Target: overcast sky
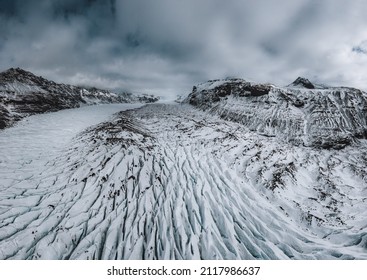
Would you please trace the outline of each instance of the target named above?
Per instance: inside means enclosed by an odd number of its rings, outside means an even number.
[[[315,82],[351,86],[367,89],[367,1],[357,0],[174,0],[0,0],[0,71],[13,67],[20,67],[55,81],[80,85],[90,85],[104,88],[152,93],[165,96],[188,93],[195,84],[211,79],[230,77],[237,77],[282,85],[288,84],[299,76],[304,76]]]

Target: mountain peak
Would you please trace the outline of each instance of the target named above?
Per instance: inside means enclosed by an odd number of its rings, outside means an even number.
[[[18,67],[19,68],[10,68],[4,72],[0,73],[0,82],[12,82],[17,81],[25,83],[32,81],[34,83],[41,84],[39,83],[45,82],[43,78],[23,69]]]
[[[316,87],[306,78],[302,77],[298,77],[292,84],[289,85],[292,86],[296,86],[303,87],[309,89],[313,89]]]
[[[4,75],[33,75],[34,77],[34,74],[21,68],[17,67],[18,68],[10,68],[0,74]]]
[[[12,72],[16,73],[20,73],[24,72],[23,73],[27,72],[27,71],[23,69],[18,67],[14,68],[13,67],[3,72],[7,72],[12,73]]]

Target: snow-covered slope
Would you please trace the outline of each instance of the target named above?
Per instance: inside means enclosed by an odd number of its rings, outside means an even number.
[[[221,80],[211,81],[194,87],[192,92],[184,101],[201,109],[206,110],[223,118],[241,123],[252,130],[262,135],[279,138],[295,144],[323,148],[342,148],[351,143],[367,137],[367,94],[359,89],[340,87],[328,87],[312,84],[308,79],[300,78],[287,87],[279,87],[268,84],[255,84],[239,79]]]
[[[367,219],[365,212],[367,205],[367,141],[363,139],[351,143],[343,149],[317,149],[294,144],[279,138],[262,135],[239,122],[227,121],[220,117],[185,104],[179,105],[151,104],[138,109],[119,113],[114,119],[90,128],[59,149],[42,165],[35,156],[27,157],[27,152],[19,153],[19,158],[10,156],[2,160],[0,183],[0,259],[294,259],[367,259]],[[16,141],[12,142],[14,128],[0,132],[4,139],[1,146],[6,152],[16,148]],[[48,121],[37,122],[40,131],[47,131]],[[60,111],[56,120],[60,121],[68,115]],[[22,124],[27,132],[28,123],[26,118]],[[48,137],[33,140],[48,142]],[[263,88],[259,87],[256,92],[262,92]],[[52,116],[54,113],[36,117]]]
[[[74,108],[84,104],[88,105],[110,103],[117,103],[156,102],[159,98],[153,96],[145,95],[138,96],[128,93],[118,94],[104,90],[93,88],[85,88],[63,84],[56,83],[35,75],[30,72],[17,68],[11,68],[4,72],[0,73],[0,129],[4,128],[12,124],[16,121],[29,115],[59,110],[69,108]]]

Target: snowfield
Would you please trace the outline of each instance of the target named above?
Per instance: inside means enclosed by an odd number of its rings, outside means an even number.
[[[362,139],[342,149],[322,149],[297,145],[252,131],[243,124],[224,120],[212,113],[202,111],[185,104],[151,104],[137,109],[124,111],[104,123],[112,113],[139,105],[108,105],[87,107],[34,116],[23,120],[16,126],[0,132],[0,259],[367,259],[367,141]]]

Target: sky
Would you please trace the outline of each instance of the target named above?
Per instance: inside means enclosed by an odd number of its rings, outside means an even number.
[[[243,78],[258,82],[269,82],[280,86],[289,84],[300,75],[315,82],[333,85],[341,85],[367,89],[367,1],[359,0],[164,0],[0,0],[0,71],[13,67],[19,67],[57,82],[98,87],[115,90],[154,94],[167,98],[188,94],[194,85],[212,79],[231,77]]]

